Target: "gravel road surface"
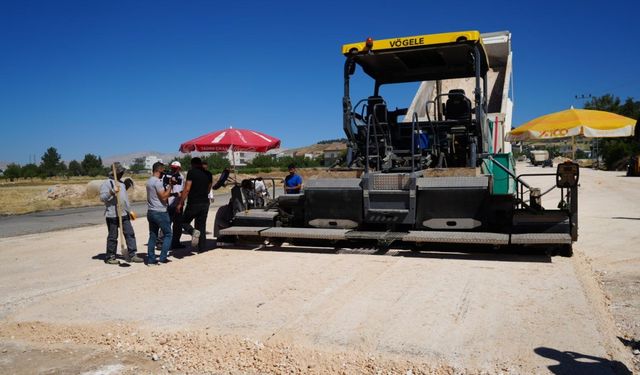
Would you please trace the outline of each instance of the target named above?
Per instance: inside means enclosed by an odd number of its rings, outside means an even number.
[[[385,255],[340,254],[331,249],[281,247],[265,249],[254,246],[219,248],[197,254],[186,250],[174,255],[172,262],[161,266],[108,266],[101,261],[106,233],[102,225],[0,239],[0,353],[0,373],[222,373],[333,373],[516,374],[543,373],[566,374],[627,374],[635,370],[631,352],[618,337],[627,334],[638,340],[632,331],[620,332],[628,316],[612,310],[619,302],[637,306],[637,298],[623,294],[635,286],[613,276],[620,269],[630,272],[623,275],[637,281],[639,271],[625,265],[639,262],[631,241],[637,240],[637,221],[613,218],[631,217],[640,197],[637,183],[626,179],[623,184],[636,184],[623,194],[597,194],[622,182],[594,171],[583,171],[581,193],[581,236],[572,258],[525,255],[466,253],[421,253],[393,251]],[[145,219],[134,222],[140,250],[148,238]],[[597,271],[604,266],[611,278],[625,287],[613,292]],[[616,239],[606,241],[612,231]]]

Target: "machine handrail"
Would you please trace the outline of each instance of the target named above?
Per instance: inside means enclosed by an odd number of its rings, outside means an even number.
[[[414,112],[412,118],[411,140],[411,160],[412,174],[415,170],[415,126],[418,120],[418,116],[416,112]]]
[[[506,173],[512,177],[516,182],[521,184],[525,186],[529,189],[531,189],[531,186],[519,178],[519,176],[514,173],[506,167],[502,165],[499,161],[495,160],[492,155],[488,154],[479,154],[481,155],[477,155],[482,158],[486,158],[492,161],[492,162]]]

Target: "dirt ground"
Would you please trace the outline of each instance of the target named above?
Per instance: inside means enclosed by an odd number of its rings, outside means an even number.
[[[621,172],[605,172],[582,169],[580,196],[580,238],[573,258],[549,257],[542,254],[458,253],[425,252],[419,255],[394,249],[385,255],[361,255],[367,250],[336,251],[329,249],[284,247],[263,249],[249,246],[217,249],[198,254],[187,251],[176,253],[171,263],[153,268],[135,263],[129,267],[108,266],[101,261],[106,234],[103,225],[0,240],[0,373],[32,374],[234,373],[507,374],[550,373],[626,374],[640,371],[632,352],[640,337],[640,258],[637,253],[640,204],[640,179],[621,177]],[[148,238],[144,218],[134,222],[141,253]],[[550,171],[520,165],[519,173]],[[553,195],[544,200],[555,206]],[[541,187],[553,184],[548,179]]]

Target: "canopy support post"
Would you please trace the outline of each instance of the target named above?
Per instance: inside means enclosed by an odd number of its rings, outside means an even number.
[[[232,157],[232,165],[233,177],[235,181],[237,181],[236,177],[235,154],[235,153],[233,149],[233,144],[229,149],[231,153]]]

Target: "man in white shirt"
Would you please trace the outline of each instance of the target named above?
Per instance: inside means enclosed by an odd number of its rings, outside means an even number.
[[[184,185],[184,177],[181,172],[181,163],[178,161],[173,161],[170,165],[170,172],[166,174],[164,180],[165,186],[173,183],[171,193],[168,199],[168,208],[167,210],[170,216],[172,225],[172,233],[173,231],[171,249],[181,249],[187,247],[179,242],[182,229],[182,212],[175,210],[180,200],[180,194],[182,193]]]
[[[263,207],[265,203],[265,198],[269,196],[268,191],[262,177],[257,177],[254,181],[254,189],[256,193],[257,199],[257,207]]]

